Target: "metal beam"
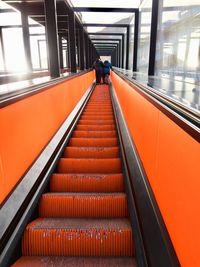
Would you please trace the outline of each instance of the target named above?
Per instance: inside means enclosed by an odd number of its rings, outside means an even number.
[[[60,64],[60,68],[63,69],[64,68],[63,61],[63,51],[62,40],[62,36],[59,36],[59,52]]]
[[[0,28],[0,40],[2,52],[2,56],[3,62],[4,71],[8,70],[7,69],[6,66],[5,53],[5,49],[3,39],[2,32],[2,28]]]
[[[138,38],[139,22],[139,11],[135,12],[134,30],[134,41],[133,56],[133,71],[137,71],[137,59],[138,43]]]
[[[130,35],[130,26],[128,26],[127,29],[127,33],[126,48],[126,68],[128,71],[129,67],[129,49]]]
[[[93,32],[89,32],[88,35],[106,35],[113,36],[111,35],[116,36],[121,36],[125,34],[123,33],[105,33],[95,32],[97,33]]]
[[[82,27],[80,27],[79,34],[79,38],[80,44],[79,42],[80,48],[80,70],[84,70],[85,66],[84,59],[84,50],[85,52],[84,45],[84,31]]]
[[[151,25],[150,45],[149,58],[149,62],[148,75],[154,75],[155,69],[155,64],[156,48],[157,30],[158,19],[159,1],[160,0],[153,0],[152,5]]]
[[[89,39],[86,33],[85,34],[84,38],[85,36],[84,40],[85,38],[85,51],[86,65],[86,69],[89,69],[89,53],[88,49]]]
[[[121,41],[121,39],[115,39],[101,38],[91,38],[92,41],[97,40],[98,41],[102,40],[109,41]]]
[[[109,8],[93,7],[73,7],[73,11],[76,12],[113,12],[128,13],[132,13],[136,11],[137,10],[139,9],[135,8]]]
[[[122,28],[126,28],[129,24],[119,24],[115,23],[117,24],[112,24],[98,23],[85,23],[84,22],[83,27],[116,27],[114,28],[118,27]]]
[[[71,72],[76,72],[76,43],[75,22],[75,15],[73,11],[69,10],[69,20],[68,24],[69,36],[69,46],[70,56],[71,68]]]
[[[117,43],[105,43],[97,42],[92,43],[95,45],[93,46],[99,45],[106,46],[104,47],[109,46],[115,46],[115,47],[119,44]]]
[[[23,38],[24,47],[25,57],[27,67],[28,71],[32,71],[32,67],[31,54],[30,41],[29,32],[29,28],[28,17],[26,13],[21,13],[22,28]]]
[[[49,61],[50,75],[55,78],[60,76],[59,60],[58,41],[58,33],[57,29],[56,12],[56,1],[54,0],[44,0],[45,5],[46,25],[47,40],[48,48],[48,57]]]

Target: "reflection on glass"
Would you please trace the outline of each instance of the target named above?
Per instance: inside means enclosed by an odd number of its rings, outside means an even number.
[[[140,8],[139,30],[139,34],[138,51],[138,59],[137,61],[138,71],[146,73],[148,72],[149,55],[150,41],[150,31],[151,31],[150,27],[151,23],[152,5],[152,0],[144,0],[141,5]]]
[[[199,0],[184,0],[175,2],[170,0],[164,0],[160,2],[159,13],[156,54],[156,75],[160,75],[166,77],[170,77],[183,80],[200,82],[200,4]]]

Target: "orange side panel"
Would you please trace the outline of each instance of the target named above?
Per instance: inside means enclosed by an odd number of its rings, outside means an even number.
[[[200,267],[200,261],[199,252],[200,250],[200,207],[199,209],[200,197],[199,191],[200,185],[200,147],[198,142],[163,113],[143,97],[124,81],[112,72],[112,81],[126,121],[131,135],[136,145],[153,191],[176,251],[178,257],[182,267]]]
[[[2,202],[17,183],[55,133],[91,84],[94,79],[94,72],[90,72],[76,78],[64,82],[37,94],[0,109],[0,123],[1,127],[0,136],[0,204]]]

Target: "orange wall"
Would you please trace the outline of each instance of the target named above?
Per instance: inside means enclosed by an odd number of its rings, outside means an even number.
[[[17,183],[39,154],[61,125],[66,118],[92,83],[94,79],[94,72],[90,72],[85,74],[61,83],[46,90],[0,109],[0,123],[1,127],[0,134],[0,204],[2,202]]]
[[[171,238],[182,267],[200,267],[200,258],[199,254],[200,250],[200,144],[186,132],[171,120],[118,76],[113,71],[111,75],[113,84],[131,135],[135,143],[139,153],[150,183]]]

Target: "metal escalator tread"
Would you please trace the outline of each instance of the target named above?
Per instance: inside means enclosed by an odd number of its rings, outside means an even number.
[[[128,266],[137,267],[134,258],[135,251],[128,211],[127,198],[124,192],[124,180],[117,136],[109,89],[107,85],[98,85],[93,92],[87,105],[82,115],[79,120],[66,148],[58,163],[56,171],[52,176],[50,180],[49,192],[43,194],[39,202],[39,218],[28,224],[22,237],[22,256],[13,266],[112,266]]]
[[[33,257],[23,256],[15,265],[15,267],[25,266],[28,267],[48,267],[52,266],[61,267],[102,267],[133,267],[137,267],[135,260],[131,257],[72,257],[44,256],[31,256]]]

